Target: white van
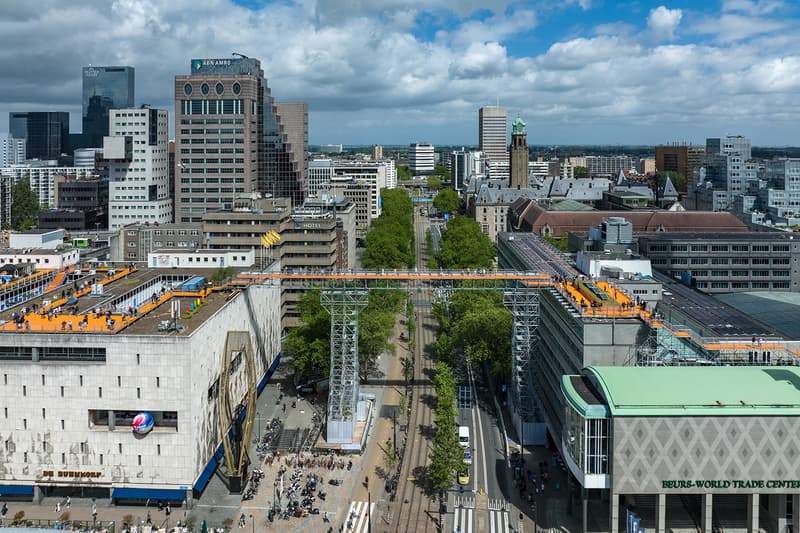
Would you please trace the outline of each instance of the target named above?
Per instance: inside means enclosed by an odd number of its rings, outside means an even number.
[[[470,448],[470,432],[468,426],[458,426],[458,437],[459,443],[462,447],[466,448]]]

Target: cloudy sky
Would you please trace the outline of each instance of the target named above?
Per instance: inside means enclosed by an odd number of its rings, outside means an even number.
[[[528,122],[530,144],[649,144],[683,140],[702,142],[705,137],[736,133],[750,136],[756,145],[800,145],[800,3],[795,0],[720,0],[653,2],[642,0],[348,0],[6,0],[0,18],[0,132],[7,131],[8,110],[70,110],[73,132],[80,129],[81,66],[90,65],[130,65],[136,68],[136,101],[173,109],[173,75],[189,73],[190,58],[230,57],[233,51],[260,58],[274,96],[279,100],[306,100],[310,105],[310,143],[401,144],[416,141],[467,145],[477,143],[477,108],[497,101]]]

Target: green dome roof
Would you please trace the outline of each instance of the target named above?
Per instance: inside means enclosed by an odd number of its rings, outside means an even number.
[[[526,135],[526,124],[521,118],[519,114],[518,114],[512,125],[512,135]]]

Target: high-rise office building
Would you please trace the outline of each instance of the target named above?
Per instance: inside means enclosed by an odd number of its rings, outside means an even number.
[[[72,148],[100,147],[103,142],[103,137],[109,134],[109,109],[134,108],[134,98],[135,72],[133,67],[125,66],[90,66],[83,68],[82,75],[83,84],[82,89],[82,134],[80,143],[86,146],[76,146]]]
[[[413,173],[420,174],[432,173],[435,169],[434,158],[434,145],[427,143],[412,143],[409,147],[408,154],[409,168]]]
[[[747,137],[739,135],[729,135],[723,138],[707,138],[706,143],[706,154],[724,154],[726,155],[737,154],[742,158],[746,160],[751,159],[751,140]]]
[[[380,145],[374,144],[376,145],[372,145],[372,159],[375,160],[379,160],[383,159],[383,149],[382,145]]]
[[[274,179],[276,194],[282,197],[291,197],[295,206],[302,205],[304,199],[308,192],[307,180],[308,176],[308,105],[304,102],[276,102],[275,107],[276,113],[282,127],[283,139],[289,158],[289,164],[293,167],[287,172],[278,172]],[[271,182],[268,172],[267,181],[268,188],[264,188],[264,192],[270,192]]]
[[[10,113],[10,120],[11,135],[16,138],[24,138],[26,142],[26,158],[31,159],[57,160],[63,154],[70,151],[69,142],[69,112],[28,112],[26,113]]]
[[[27,140],[27,130],[28,112],[9,112],[9,136],[18,139]]]
[[[510,161],[510,187],[516,189],[529,188],[528,172],[529,154],[528,150],[526,124],[518,114],[512,126],[512,142],[510,150],[511,154]]]
[[[25,159],[25,139],[17,139],[11,136],[4,138],[0,138],[0,167],[4,167],[12,165],[21,164]]]
[[[293,128],[287,128],[271,95],[259,60],[252,58],[226,58],[222,59],[192,59],[190,68],[191,74],[175,76],[175,151],[176,155],[175,184],[175,222],[200,222],[203,213],[231,207],[235,198],[242,193],[257,191],[283,197],[302,198],[304,185],[301,162],[294,155],[301,151],[292,147],[289,137],[307,142],[307,121],[305,108],[295,105],[283,108],[284,112],[292,116]]]
[[[659,172],[675,172],[689,178],[693,176],[694,170],[702,166],[702,161],[705,154],[705,149],[701,147],[675,143],[670,145],[661,145],[655,147],[655,169]]]
[[[505,164],[509,162],[508,153],[507,110],[505,107],[495,106],[487,106],[479,108],[479,150],[483,152],[490,163]]]
[[[169,190],[168,123],[168,111],[145,108],[124,109],[111,109],[109,117],[109,135],[104,138],[103,157],[109,161],[109,229],[114,230],[128,224],[139,222],[168,223],[172,221],[172,203]]]

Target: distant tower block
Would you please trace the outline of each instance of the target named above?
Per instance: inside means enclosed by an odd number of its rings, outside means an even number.
[[[510,166],[510,188],[529,188],[528,171],[529,156],[527,140],[526,124],[518,114],[512,126],[512,134]]]

